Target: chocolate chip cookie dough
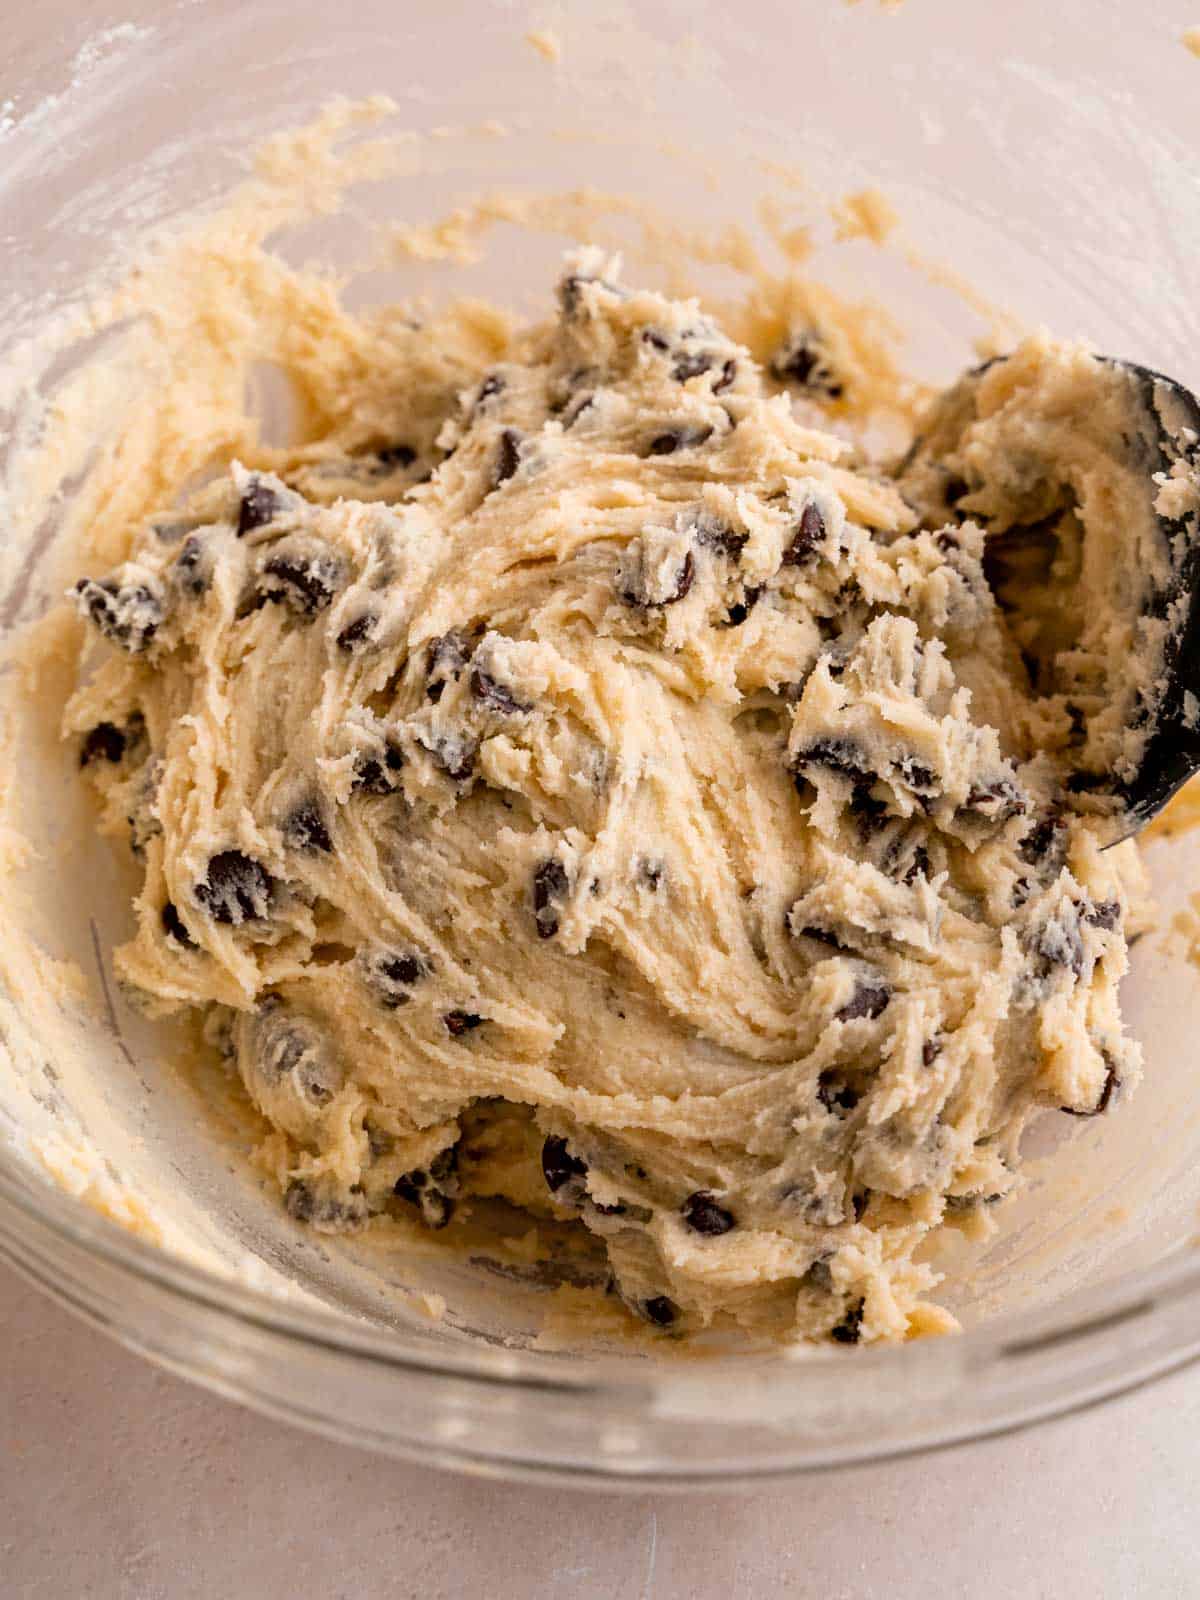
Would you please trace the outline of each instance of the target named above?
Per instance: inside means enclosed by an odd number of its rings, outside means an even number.
[[[571,261],[547,320],[503,336],[496,360],[435,327],[402,332],[387,410],[346,388],[343,412],[315,441],[230,471],[144,526],[122,566],[81,578],[74,595],[93,632],[66,721],[110,832],[130,839],[144,870],[135,937],[117,953],[121,981],[151,1009],[199,1008],[271,1128],[263,1157],[292,1216],[329,1233],[400,1215],[452,1237],[480,1196],[577,1224],[604,1244],[615,1294],[644,1322],[682,1332],[727,1323],[840,1344],[895,1339],[949,1324],[928,1298],[938,1279],[922,1248],[941,1227],[981,1215],[1014,1188],[1021,1131],[1041,1111],[1110,1112],[1138,1081],[1140,1052],[1123,1034],[1116,993],[1142,877],[1132,843],[1104,851],[1082,751],[1105,698],[1085,650],[1073,678],[1044,668],[1094,614],[1034,605],[1013,416],[1060,403],[1095,360],[1085,349],[1037,337],[1005,364],[963,450],[887,471],[797,416],[797,389],[836,398],[838,378],[800,330],[763,366],[698,307],[621,284],[616,263],[585,251]],[[1071,509],[1082,541],[1109,501],[1102,458],[1080,462]]]

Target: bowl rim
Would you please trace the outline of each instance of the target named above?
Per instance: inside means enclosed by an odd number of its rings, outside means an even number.
[[[827,1376],[833,1367],[892,1372],[925,1364],[947,1347],[977,1374],[991,1363],[1067,1347],[1122,1323],[1153,1316],[1165,1306],[1200,1294],[1200,1254],[1184,1248],[1147,1267],[1131,1269],[1027,1311],[1009,1311],[957,1332],[850,1349],[797,1343],[770,1350],[709,1352],[703,1363],[630,1360],[628,1353],[588,1355],[582,1361],[570,1351],[536,1351],[475,1340],[434,1349],[400,1329],[378,1329],[348,1313],[299,1304],[193,1261],[124,1227],[22,1162],[11,1145],[0,1144],[0,1207],[49,1228],[59,1241],[85,1250],[121,1272],[264,1332],[395,1369],[537,1390],[572,1391],[602,1387],[629,1394],[670,1387],[677,1378],[691,1385],[700,1371],[709,1389],[738,1386],[752,1368],[770,1367],[782,1385],[790,1378],[805,1386],[813,1372]],[[0,1235],[18,1268],[25,1254],[20,1231]],[[1129,1381],[1106,1391],[1115,1394],[1143,1380],[1144,1370],[1129,1368]],[[1200,1321],[1196,1322],[1195,1356],[1200,1358]],[[664,1353],[675,1346],[675,1340],[662,1340]]]

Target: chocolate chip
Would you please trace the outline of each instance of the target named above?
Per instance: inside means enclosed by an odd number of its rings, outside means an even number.
[[[934,1036],[924,1043],[922,1049],[922,1065],[929,1068],[942,1052],[943,1046],[940,1036]]]
[[[377,615],[368,612],[362,614],[342,628],[336,639],[337,647],[347,653],[355,653],[370,641],[379,620]]]
[[[356,761],[353,791],[382,796],[392,794],[398,787],[397,776],[404,766],[403,753],[396,747],[389,744],[382,760],[374,756],[359,755]]]
[[[444,1014],[442,1018],[443,1024],[452,1037],[459,1037],[481,1025],[485,1019],[482,1015],[460,1009],[456,1009]]]
[[[884,983],[872,980],[860,980],[850,999],[836,1014],[836,1019],[843,1022],[861,1019],[874,1019],[880,1016],[890,1002],[892,992]]]
[[[297,850],[330,853],[334,848],[317,800],[308,800],[301,805],[287,817],[283,825],[284,840],[289,847]]]
[[[763,592],[762,586],[754,586],[745,588],[743,601],[734,603],[729,609],[721,625],[727,628],[739,627],[746,621],[751,611],[758,602]]]
[[[426,691],[427,698],[435,704],[440,701],[446,682],[459,679],[467,661],[466,651],[468,642],[461,630],[454,629],[443,635],[432,639],[428,647],[426,676],[428,680]]]
[[[713,364],[713,355],[700,352],[692,354],[686,354],[678,359],[672,371],[672,376],[677,382],[684,383],[709,371]]]
[[[650,598],[644,586],[632,589],[626,589],[621,592],[621,598],[625,604],[646,609],[665,606],[676,603],[684,599],[691,589],[695,574],[695,565],[692,553],[688,551],[678,571],[674,585],[668,593],[660,597]]]
[[[817,1098],[821,1105],[831,1114],[853,1111],[861,1097],[858,1092],[851,1087],[834,1071],[826,1070],[818,1077]],[[841,1017],[847,1008],[842,1008]]]
[[[299,616],[312,616],[329,606],[337,590],[341,575],[340,563],[329,551],[316,548],[310,540],[278,544],[263,565],[258,584],[259,591],[267,601],[284,603]]]
[[[175,904],[169,900],[164,903],[161,912],[161,924],[165,934],[186,949],[193,949],[197,947],[196,942],[191,936]]]
[[[861,1222],[867,1211],[870,1201],[870,1190],[861,1190],[853,1193],[851,1197],[851,1206],[855,1223]]]
[[[557,1136],[548,1136],[544,1142],[541,1155],[542,1169],[547,1186],[551,1192],[557,1194],[573,1181],[585,1178],[588,1170],[585,1162],[570,1153],[565,1139]]]
[[[794,770],[801,771],[808,767],[817,766],[839,775],[872,782],[875,775],[866,767],[863,751],[848,741],[828,738],[817,740],[797,753],[793,762]]]
[[[94,580],[84,577],[76,585],[74,591],[80,612],[88,618],[106,638],[132,654],[142,653],[152,641],[166,614],[162,597],[146,584],[136,583],[121,587],[114,579]]]
[[[492,480],[493,489],[498,488],[515,474],[521,462],[521,434],[513,428],[506,428],[501,433]]]
[[[736,1227],[735,1217],[731,1212],[718,1204],[713,1194],[706,1190],[697,1190],[687,1197],[680,1211],[686,1224],[695,1231],[706,1236],[720,1236]]]
[[[793,335],[776,353],[770,363],[770,370],[777,379],[791,382],[812,392],[823,394],[832,399],[840,398],[845,388],[833,371],[815,333],[811,331]]]
[[[797,930],[798,935],[812,939],[839,952],[845,952],[852,953],[851,948],[842,943],[833,932],[815,925],[807,925]],[[790,928],[790,920],[785,918],[786,925]]]
[[[638,881],[653,893],[657,893],[665,875],[665,865],[661,861],[642,858],[638,865],[637,874]]]
[[[1084,921],[1094,926],[1107,930],[1112,930],[1118,925],[1121,915],[1121,906],[1118,900],[1107,900],[1094,904],[1084,912]]]
[[[414,464],[417,458],[417,452],[411,447],[405,444],[398,444],[381,448],[375,452],[376,460],[383,466],[393,470],[398,469],[406,469]]]
[[[905,758],[900,763],[900,771],[907,785],[919,794],[928,795],[936,792],[938,788],[938,781],[932,769],[910,758]]]
[[[662,352],[667,352],[670,348],[670,340],[665,334],[656,329],[650,328],[643,328],[641,335],[641,341]]]
[[[239,926],[245,922],[266,916],[269,912],[274,885],[273,879],[261,863],[236,849],[217,853],[209,862],[206,879],[195,885],[193,893],[197,902],[217,923]]]
[[[469,680],[472,695],[490,710],[506,715],[527,712],[532,708],[517,700],[508,688],[477,667],[472,669]]]
[[[440,735],[421,734],[421,743],[441,771],[453,782],[466,782],[473,775],[478,749],[478,743],[464,734],[447,733]]]
[[[96,761],[106,761],[113,764],[119,763],[125,754],[127,743],[125,732],[111,722],[101,722],[87,732],[82,742],[79,760],[80,767],[86,767]]]
[[[439,1230],[448,1224],[453,1216],[457,1191],[456,1168],[456,1153],[453,1147],[440,1153],[431,1164],[429,1171],[418,1169],[398,1177],[393,1188],[394,1195],[417,1208],[425,1225],[433,1230]]]
[[[1075,771],[1068,776],[1065,783],[1066,790],[1071,793],[1092,793],[1103,789],[1112,781],[1107,774],[1090,773],[1083,771]]]
[[[280,500],[275,491],[262,483],[257,477],[252,477],[240,502],[236,533],[239,538],[254,530],[271,522],[280,510]]]
[[[834,1341],[845,1344],[856,1344],[860,1341],[862,1324],[866,1300],[860,1299],[850,1307],[841,1321],[830,1330],[830,1336]]]
[[[911,863],[904,875],[902,880],[905,885],[912,885],[920,874],[928,878],[930,873],[930,859],[927,849],[922,845],[918,845],[914,851]]]
[[[813,1261],[800,1280],[803,1285],[823,1293],[831,1293],[833,1286],[833,1277],[828,1258],[822,1257]]]
[[[175,581],[186,593],[196,598],[206,592],[211,582],[210,569],[211,564],[210,551],[207,542],[195,533],[186,537],[174,564]]]
[[[782,558],[783,565],[803,565],[812,559],[827,534],[823,515],[815,503],[809,502],[803,509],[795,533]]]
[[[412,989],[432,973],[432,963],[416,951],[387,952],[369,965],[370,982],[386,1009],[396,1009],[410,1002]]]
[[[1068,1107],[1061,1108],[1065,1113],[1078,1117],[1087,1118],[1105,1114],[1122,1081],[1118,1074],[1116,1064],[1106,1056],[1107,1072],[1100,1096],[1095,1106],[1089,1109],[1079,1109]]]
[[[655,1296],[641,1302],[640,1313],[647,1320],[658,1327],[667,1327],[673,1325],[679,1316],[679,1308],[667,1296]]]
[[[1022,859],[1031,864],[1036,864],[1061,848],[1065,841],[1066,823],[1059,813],[1049,813],[1041,818],[1023,838],[1018,848]]]
[[[731,358],[723,363],[720,376],[712,385],[712,393],[716,395],[728,389],[735,381],[737,374],[737,361]]]
[[[977,812],[992,822],[1001,823],[1028,811],[1028,800],[1014,782],[1005,777],[973,786],[969,789],[965,803],[966,809]]]
[[[1052,968],[1058,967],[1071,972],[1077,978],[1082,977],[1085,964],[1085,954],[1079,924],[1078,910],[1068,901],[1038,930],[1032,944],[1032,950],[1041,960],[1042,976],[1046,976]]]
[[[487,376],[481,384],[474,403],[473,414],[483,408],[490,400],[504,391],[507,386],[505,378],[499,373],[492,373]]]
[[[646,454],[653,457],[672,454],[679,450],[695,447],[707,442],[714,430],[711,426],[688,426],[684,425],[655,435],[648,444]]]
[[[535,920],[538,938],[549,939],[557,933],[559,928],[559,912],[570,887],[565,867],[556,859],[548,858],[538,865],[533,875],[533,900]]]
[[[296,1220],[329,1232],[347,1231],[357,1227],[365,1220],[366,1206],[360,1186],[354,1185],[345,1199],[321,1192],[312,1184],[302,1179],[291,1179],[288,1184],[284,1197],[285,1210]]]

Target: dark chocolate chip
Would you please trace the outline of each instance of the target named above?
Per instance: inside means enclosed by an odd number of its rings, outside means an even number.
[[[637,874],[638,881],[653,893],[657,893],[665,875],[665,865],[661,861],[642,858],[638,865]]]
[[[85,577],[76,584],[74,592],[81,610],[107,639],[133,654],[142,653],[152,641],[165,615],[163,599],[145,584],[134,584],[122,588],[112,579],[97,581]]]
[[[928,795],[937,791],[938,787],[937,779],[932,769],[910,758],[905,758],[900,763],[900,771],[907,785],[919,794]]]
[[[1056,967],[1070,971],[1077,978],[1082,977],[1085,964],[1085,954],[1079,924],[1078,911],[1068,902],[1039,930],[1033,943],[1033,950],[1041,959],[1043,976]]]
[[[508,688],[477,667],[472,669],[469,681],[473,696],[490,710],[506,715],[527,712],[532,708],[517,700]]]
[[[208,570],[208,549],[205,540],[193,533],[186,538],[174,563],[176,581],[183,590],[194,597],[198,597],[206,592],[211,581]]]
[[[833,1286],[833,1277],[828,1258],[822,1257],[813,1261],[800,1280],[803,1285],[823,1293],[831,1293]]]
[[[679,1315],[679,1308],[667,1296],[655,1296],[641,1302],[640,1311],[646,1320],[659,1327],[668,1327],[675,1323]]]
[[[453,1216],[455,1205],[453,1193],[447,1192],[447,1185],[456,1192],[454,1152],[453,1148],[448,1152],[442,1151],[431,1165],[430,1170],[417,1169],[398,1178],[393,1187],[393,1195],[418,1208],[424,1225],[434,1230],[439,1230],[447,1225]],[[448,1153],[452,1159],[452,1164],[444,1169],[439,1182],[433,1171]]]
[[[379,796],[391,795],[398,788],[397,776],[404,766],[403,753],[396,747],[389,744],[382,760],[374,756],[360,754],[356,761],[353,790]]]
[[[544,1142],[541,1155],[542,1168],[546,1183],[551,1192],[556,1194],[573,1181],[585,1178],[588,1170],[585,1162],[570,1153],[565,1139],[557,1136],[548,1136]]]
[[[798,930],[798,935],[812,939],[839,952],[850,952],[851,948],[842,943],[835,934],[828,930],[814,925],[807,925]]]
[[[461,631],[455,629],[431,640],[428,647],[427,664],[427,698],[436,705],[441,698],[446,682],[458,679],[466,665],[467,657],[467,640]]]
[[[1036,864],[1047,856],[1061,848],[1065,840],[1066,824],[1060,813],[1050,813],[1038,820],[1022,840],[1019,846],[1019,853],[1027,863]]]
[[[309,800],[302,804],[286,818],[283,824],[284,842],[293,849],[326,853],[332,852],[333,846],[329,832],[316,800]]]
[[[354,653],[370,641],[379,620],[377,615],[368,612],[362,614],[342,628],[336,639],[337,646],[346,653]]]
[[[649,328],[643,328],[641,338],[643,342],[664,353],[670,350],[670,341],[668,337],[657,329]]]
[[[169,900],[164,903],[161,912],[161,925],[167,936],[173,939],[185,949],[193,949],[197,947],[196,942],[192,937],[183,921],[175,904]]]
[[[735,1217],[731,1212],[718,1204],[713,1194],[706,1190],[697,1190],[687,1197],[681,1209],[682,1216],[687,1225],[695,1231],[705,1236],[720,1236],[736,1227]]]
[[[1106,1057],[1107,1072],[1100,1096],[1094,1108],[1080,1109],[1069,1107],[1060,1108],[1066,1113],[1078,1117],[1087,1118],[1104,1114],[1108,1108],[1121,1083],[1115,1063]]]
[[[254,530],[271,522],[280,510],[279,497],[273,489],[262,484],[258,477],[252,477],[242,497],[239,508],[236,532],[239,538]]]
[[[736,380],[737,372],[737,361],[730,357],[723,364],[720,376],[712,383],[712,393],[716,395],[728,389]]]
[[[113,764],[119,763],[125,754],[127,741],[124,731],[110,722],[101,722],[87,732],[82,742],[79,760],[80,767],[85,767],[96,761],[106,761]]]
[[[370,969],[371,981],[385,1009],[397,1009],[411,1000],[411,989],[432,973],[432,963],[415,950],[385,954],[376,960]]]
[[[498,488],[515,474],[521,462],[521,434],[513,428],[505,428],[501,433],[492,480],[493,489]]]
[[[1028,801],[1015,783],[1005,777],[972,786],[968,792],[965,803],[965,807],[982,815],[992,822],[1001,823],[1028,811]]]
[[[809,332],[794,335],[777,351],[770,364],[770,370],[777,379],[792,382],[802,388],[835,399],[842,397],[844,387],[831,368],[815,333]]]
[[[712,368],[714,357],[708,353],[700,352],[692,354],[685,354],[678,359],[672,371],[672,376],[677,382],[684,383],[707,372]]]
[[[267,601],[284,603],[300,616],[312,616],[328,607],[336,593],[340,577],[340,565],[330,553],[316,553],[298,545],[288,549],[282,545],[277,547],[264,563],[258,583],[259,591]]]
[[[228,850],[217,854],[209,861],[206,878],[195,885],[193,893],[198,904],[218,923],[238,926],[247,921],[265,917],[269,912],[274,886],[274,880],[261,863],[238,850]]]
[[[459,1037],[481,1025],[485,1019],[482,1015],[460,1009],[456,1009],[444,1014],[442,1018],[443,1024],[452,1037]]]
[[[487,376],[481,384],[476,396],[473,411],[477,412],[486,406],[487,402],[504,391],[507,385],[504,376],[498,373],[492,373]]]
[[[649,442],[646,452],[649,456],[663,456],[672,454],[681,449],[691,448],[704,444],[711,436],[713,432],[712,426],[681,426],[674,429],[657,434]]]
[[[538,938],[549,939],[557,933],[559,928],[559,913],[569,889],[569,881],[566,871],[561,862],[553,858],[548,858],[539,864],[533,873],[533,900],[535,920]]]
[[[864,1299],[860,1299],[849,1308],[841,1321],[830,1330],[830,1336],[834,1341],[845,1344],[857,1344],[860,1340],[865,1304]]]
[[[922,1049],[922,1064],[929,1068],[942,1052],[943,1046],[940,1036],[934,1036],[924,1043]]]
[[[864,754],[858,747],[847,741],[828,738],[817,740],[797,753],[793,762],[794,770],[799,771],[811,766],[821,767],[836,774],[870,782],[875,778],[866,766]]]
[[[758,602],[763,592],[762,586],[754,586],[745,588],[743,601],[734,603],[729,609],[721,625],[727,628],[739,627],[746,621],[752,609]]]
[[[817,1098],[821,1105],[832,1115],[852,1111],[858,1104],[861,1096],[834,1071],[826,1070],[818,1077]]]
[[[890,1002],[892,992],[884,983],[873,980],[860,980],[850,999],[836,1014],[836,1019],[843,1022],[861,1019],[874,1019],[880,1016]]]
[[[812,559],[827,534],[823,516],[815,503],[809,502],[803,509],[795,532],[782,557],[783,565],[803,565]]]
[[[447,733],[443,735],[422,736],[421,743],[441,771],[453,782],[466,782],[473,775],[479,744],[474,740],[460,734]]]
[[[691,589],[695,574],[695,566],[693,554],[689,551],[685,556],[672,589],[664,598],[647,599],[635,590],[622,590],[621,597],[625,604],[646,609],[674,604],[684,599]]]
[[[1121,906],[1118,900],[1107,900],[1094,904],[1084,912],[1084,921],[1094,926],[1111,931],[1118,925],[1121,915]]]

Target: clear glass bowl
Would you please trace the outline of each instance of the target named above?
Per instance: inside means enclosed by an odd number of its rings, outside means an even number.
[[[437,1257],[400,1261],[330,1244],[291,1223],[230,1158],[202,1082],[181,1083],[171,1066],[182,1036],[124,1011],[104,957],[124,929],[130,881],[108,847],[91,839],[79,784],[44,712],[11,671],[0,675],[9,823],[35,846],[30,856],[0,843],[0,1250],[37,1283],[127,1344],[221,1392],[342,1439],[472,1470],[586,1482],[731,1483],[932,1447],[1090,1404],[1180,1366],[1200,1355],[1200,1263],[1192,1252],[1200,1187],[1200,1084],[1192,1064],[1200,990],[1182,935],[1151,934],[1137,947],[1124,1003],[1148,1056],[1142,1091],[1113,1117],[1040,1130],[1030,1149],[1030,1184],[987,1246],[964,1250],[948,1292],[967,1332],[899,1348],[781,1354],[665,1348],[640,1354],[534,1347],[540,1294]],[[691,224],[755,226],[763,192],[787,205],[876,183],[889,194],[916,252],[949,265],[1013,312],[1200,385],[1195,266],[1200,250],[1192,120],[1200,76],[1164,6],[1110,5],[1099,28],[1091,0],[965,8],[955,0],[913,0],[893,16],[874,6],[663,3],[620,18],[594,5],[396,7],[392,0],[361,0],[341,12],[269,0],[80,1],[23,8],[5,23],[13,102],[0,106],[0,355],[73,306],[131,234],[213,201],[240,176],[242,153],[268,131],[306,121],[329,95],[390,94],[398,125],[437,134],[423,169],[356,189],[350,205],[279,248],[352,266],[372,221],[430,219],[482,189],[619,192]],[[19,469],[29,401],[70,378],[75,358],[27,367],[0,392],[0,628],[10,634],[41,613],[56,594],[54,507],[33,527]],[[819,253],[813,269],[853,296],[879,295],[912,324],[914,367],[941,379],[963,365],[976,321],[960,294],[896,254],[856,241]],[[563,238],[498,229],[484,261],[452,268],[417,263],[356,282],[352,294],[481,292],[528,306],[550,281]],[[1147,847],[1166,929],[1186,908],[1197,855],[1186,834]],[[522,34],[549,24],[562,39],[563,61],[553,68]],[[445,1318],[422,1315],[422,1292],[444,1296]],[[728,293],[729,271],[713,264],[700,280]],[[636,228],[629,227],[630,273],[642,272]]]

